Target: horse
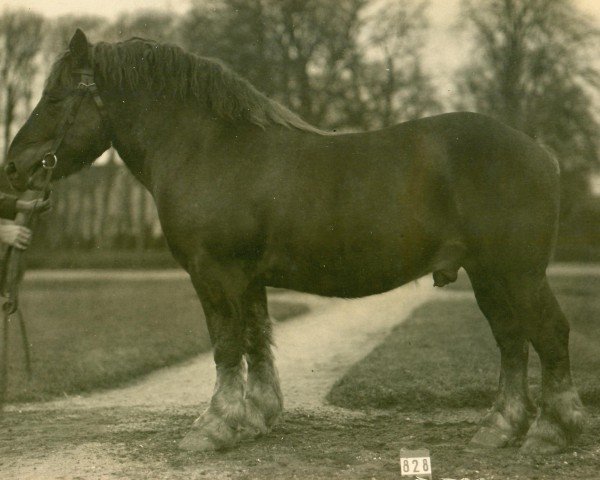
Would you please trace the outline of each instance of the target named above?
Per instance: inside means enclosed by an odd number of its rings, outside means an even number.
[[[353,298],[382,293],[431,273],[438,287],[453,282],[460,268],[467,270],[478,305],[489,323],[501,355],[498,395],[471,442],[489,448],[518,444],[525,453],[554,453],[573,443],[585,424],[585,410],[571,379],[568,345],[569,325],[547,281],[546,270],[554,248],[558,220],[560,175],[557,161],[530,137],[489,117],[469,112],[455,112],[413,120],[376,131],[344,134],[321,131],[265,95],[220,62],[186,52],[178,46],[137,38],[117,43],[91,43],[79,28],[49,73],[41,99],[10,145],[5,171],[15,189],[41,188],[48,168],[54,181],[89,165],[112,144],[130,171],[152,194],[168,246],[176,260],[188,272],[204,311],[213,349],[217,378],[210,404],[182,440],[179,447],[194,451],[221,450],[269,432],[282,415],[283,400],[272,349],[272,326],[268,315],[266,287],[278,287],[327,296]],[[542,360],[542,390],[538,409],[529,395],[527,371],[530,342]]]

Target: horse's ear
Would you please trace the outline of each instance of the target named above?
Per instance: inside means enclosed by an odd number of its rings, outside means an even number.
[[[78,27],[75,33],[70,41],[69,46],[69,50],[71,53],[77,64],[81,65],[87,63],[88,58],[89,54],[88,50],[89,44],[85,33],[80,29]]]

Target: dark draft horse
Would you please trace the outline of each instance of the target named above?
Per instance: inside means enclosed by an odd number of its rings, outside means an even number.
[[[559,169],[555,160],[527,136],[488,117],[472,113],[452,113],[411,121],[374,132],[330,135],[310,125],[279,104],[265,97],[239,76],[214,61],[184,52],[180,48],[137,38],[119,43],[89,43],[83,31],[77,30],[67,51],[58,58],[47,80],[43,96],[11,144],[6,171],[15,189],[40,188],[44,177],[41,160],[62,134],[54,178],[64,177],[88,165],[113,144],[133,175],[153,194],[164,233],[174,256],[189,274],[204,310],[214,350],[217,379],[210,405],[180,444],[190,450],[222,449],[268,431],[281,415],[283,400],[271,349],[272,329],[267,310],[266,286],[280,287],[329,296],[360,297],[387,291],[432,272],[438,286],[454,281],[461,266],[470,277],[479,307],[489,322],[502,356],[498,397],[472,441],[478,445],[500,447],[522,441],[524,452],[556,452],[574,441],[584,425],[584,409],[571,380],[568,344],[569,326],[547,282],[546,270],[555,242],[559,204]],[[529,425],[536,410],[528,392],[527,369],[530,341],[542,363],[542,394],[537,418]],[[84,95],[74,113],[82,70],[97,83],[97,95]],[[58,132],[67,121],[67,132]]]

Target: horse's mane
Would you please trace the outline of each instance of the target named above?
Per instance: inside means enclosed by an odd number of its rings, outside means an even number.
[[[157,43],[153,41],[136,37],[123,42],[113,43],[101,42],[93,46],[95,73],[106,85],[121,89],[135,90],[146,89],[176,99],[194,99],[205,104],[215,115],[223,119],[233,121],[247,121],[263,128],[269,125],[277,125],[320,134],[327,133],[306,122],[285,107],[261,93],[246,80],[216,60],[202,57],[187,52],[175,45]],[[58,64],[53,70],[55,75],[60,74]],[[60,63],[68,56],[67,52],[56,63]]]

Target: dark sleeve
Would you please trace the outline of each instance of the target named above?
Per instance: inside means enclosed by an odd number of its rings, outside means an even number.
[[[15,219],[17,211],[16,207],[17,197],[15,196],[3,193],[0,192],[0,217],[2,218],[14,220]]]

